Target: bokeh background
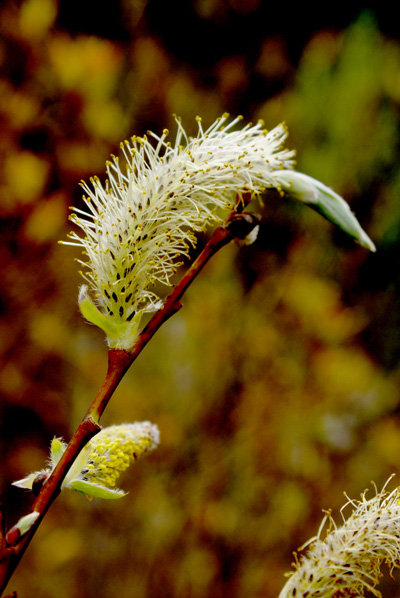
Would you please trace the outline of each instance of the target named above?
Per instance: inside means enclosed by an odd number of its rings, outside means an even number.
[[[102,420],[106,424],[148,419],[160,425],[161,448],[133,467],[120,483],[130,495],[112,504],[65,492],[52,507],[9,586],[22,597],[268,598],[277,596],[290,569],[293,551],[317,532],[324,508],[332,507],[339,520],[344,490],[356,498],[373,480],[381,488],[391,473],[399,473],[400,454],[399,329],[400,168],[399,163],[400,43],[394,18],[380,11],[311,9],[255,0],[122,0],[106,3],[46,0],[4,1],[0,7],[0,314],[0,487],[9,525],[26,512],[33,498],[9,483],[43,467],[53,435],[69,438],[104,379],[107,355],[101,332],[83,322],[76,306],[79,251],[56,243],[69,232],[68,206],[81,204],[80,180],[103,174],[105,161],[129,135],[174,128],[173,112],[181,116],[188,131],[195,134],[197,113],[206,125],[226,111],[252,121],[262,117],[269,129],[285,119],[290,131],[288,146],[298,149],[298,169],[316,177],[344,195],[379,249],[370,255],[306,207],[273,194],[266,196],[260,235],[252,247],[228,246],[211,262],[185,296],[184,308],[159,331],[117,390]],[[400,583],[384,579],[382,589],[387,596],[399,595]]]

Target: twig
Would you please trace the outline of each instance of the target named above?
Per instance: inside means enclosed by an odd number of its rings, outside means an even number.
[[[199,255],[167,298],[162,308],[154,314],[139,336],[134,348],[130,352],[120,349],[110,349],[108,355],[108,367],[105,380],[87,413],[72,437],[69,444],[53,472],[45,482],[32,506],[31,511],[39,513],[38,518],[27,532],[13,545],[7,541],[7,536],[0,537],[0,595],[4,590],[15,569],[18,565],[27,547],[48,509],[60,492],[62,483],[69,470],[79,453],[89,440],[101,429],[98,423],[102,414],[117,386],[130,366],[162,324],[181,308],[181,298],[197,275],[216,252],[235,238],[243,239],[250,233],[257,223],[257,217],[249,213],[241,214],[241,209],[249,198],[242,198],[242,203],[238,204],[237,210],[228,217],[225,224],[216,229]]]

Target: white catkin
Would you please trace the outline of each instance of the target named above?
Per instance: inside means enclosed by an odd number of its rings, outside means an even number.
[[[160,283],[171,287],[171,279],[196,241],[196,234],[222,221],[224,214],[233,209],[241,194],[259,195],[268,188],[280,188],[274,172],[293,168],[294,152],[282,147],[288,132],[282,124],[267,132],[261,120],[255,125],[249,124],[236,131],[235,127],[241,120],[240,116],[229,123],[226,113],[205,131],[198,117],[198,135],[192,139],[188,137],[179,118],[175,119],[178,129],[174,143],[167,142],[168,131],[164,130],[160,137],[150,132],[148,137],[135,137],[121,144],[125,165],[121,166],[118,158],[114,157],[106,165],[108,179],[104,185],[98,178],[91,178],[91,184],[83,183],[85,210],[74,208],[71,219],[83,232],[83,237],[75,232],[70,232],[68,244],[82,247],[84,258],[80,262],[84,268],[82,274],[88,286],[83,287],[82,298],[89,291],[101,313],[118,324],[136,322],[141,312],[158,310],[163,305],[153,288]]]
[[[211,226],[216,226],[246,198],[246,203],[269,189],[275,189],[282,195],[287,194],[311,207],[367,248],[374,251],[374,246],[343,199],[332,190],[316,180],[294,170],[294,152],[283,147],[287,134],[285,126],[281,124],[270,131],[265,130],[262,121],[236,129],[242,117],[229,121],[229,115],[225,114],[206,130],[202,128],[201,118],[197,117],[198,133],[196,137],[188,137],[179,118],[176,118],[177,132],[173,143],[167,142],[168,130],[159,136],[149,132],[148,136],[136,137],[121,144],[123,161],[114,156],[106,163],[107,179],[104,184],[95,176],[88,184],[83,182],[85,209],[73,208],[71,219],[82,233],[70,232],[68,244],[82,248],[83,258],[77,261],[83,266],[82,275],[86,282],[79,292],[79,306],[84,318],[104,330],[110,348],[130,350],[135,344],[143,313],[162,309],[164,293],[160,285],[173,286],[177,270],[196,243],[197,234]],[[255,230],[246,242],[254,241]]]
[[[400,489],[396,488],[392,493],[385,492],[386,484],[384,490],[368,500],[365,492],[359,501],[349,500],[343,509],[353,507],[353,512],[344,522],[342,526],[337,527],[329,513],[324,518],[318,536],[309,542],[307,554],[296,559],[295,569],[280,594],[279,598],[326,598],[364,595],[364,591],[368,591],[377,596],[382,595],[376,588],[381,576],[381,567],[384,562],[389,568],[390,572],[400,565],[400,507],[399,503]],[[328,522],[329,528],[325,538],[320,538]]]

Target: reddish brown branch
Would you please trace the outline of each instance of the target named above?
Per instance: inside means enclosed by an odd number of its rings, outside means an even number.
[[[167,298],[162,308],[154,314],[139,336],[137,341],[132,351],[113,349],[109,351],[108,368],[105,380],[87,413],[72,438],[64,453],[53,472],[43,485],[32,507],[31,512],[37,511],[39,515],[33,526],[19,539],[15,546],[7,542],[7,537],[0,537],[0,596],[3,591],[46,512],[61,490],[62,483],[72,464],[84,446],[100,429],[98,423],[102,414],[117,386],[130,366],[162,324],[181,308],[181,298],[194,279],[213,255],[234,238],[244,238],[254,227],[256,223],[255,217],[249,214],[239,214],[239,210],[229,216],[225,225],[217,228],[197,258]]]

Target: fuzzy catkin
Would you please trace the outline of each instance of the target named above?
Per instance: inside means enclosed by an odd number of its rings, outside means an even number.
[[[110,488],[115,487],[116,481],[121,473],[127,469],[134,461],[157,446],[159,442],[159,433],[158,428],[149,422],[133,423],[116,425],[105,428],[90,441],[88,446],[89,450],[85,467],[81,474],[84,478],[91,482],[98,483]]]
[[[280,593],[279,598],[323,598],[355,596],[362,596],[366,590],[377,596],[382,595],[376,588],[381,576],[381,566],[385,562],[391,571],[400,565],[400,507],[399,502],[400,490],[396,489],[389,494],[384,490],[368,501],[365,494],[363,494],[360,501],[349,501],[343,508],[351,505],[354,510],[341,526],[337,527],[329,513],[325,516],[318,536],[310,541],[307,554],[301,557],[295,564],[295,570]],[[326,522],[330,524],[325,540],[320,538]]]
[[[117,329],[107,331],[109,345],[114,348],[130,349],[134,341],[141,316],[145,311],[157,311],[162,305],[162,300],[157,291],[159,284],[170,286],[174,275],[191,248],[196,244],[196,234],[222,221],[227,212],[231,211],[242,194],[259,195],[269,188],[279,188],[274,172],[293,168],[294,152],[282,147],[287,135],[286,129],[282,124],[267,132],[261,120],[255,125],[248,124],[239,130],[233,130],[241,120],[240,116],[229,123],[227,113],[204,131],[201,120],[197,117],[198,135],[192,139],[187,136],[180,119],[176,119],[178,130],[173,144],[167,141],[168,131],[159,136],[150,132],[149,136],[135,137],[121,144],[124,160],[120,161],[115,155],[106,165],[108,179],[104,184],[94,176],[89,184],[83,182],[85,210],[74,208],[71,219],[84,235],[71,232],[67,243],[83,248],[82,275],[88,284],[81,287],[80,304],[91,297],[100,313]]]

